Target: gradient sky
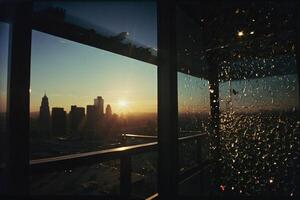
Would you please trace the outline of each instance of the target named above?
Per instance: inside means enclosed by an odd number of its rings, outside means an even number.
[[[157,67],[153,65],[122,56],[33,30],[32,35],[31,81],[30,111],[34,112],[39,110],[41,99],[45,91],[49,97],[50,107],[63,107],[69,112],[71,104],[85,107],[89,104],[93,104],[93,99],[97,96],[103,96],[106,105],[111,104],[113,111],[117,113],[138,112],[157,112]],[[80,19],[75,22],[82,25],[94,25],[99,31],[104,30],[114,35],[124,31],[129,32],[129,38],[140,44],[154,48],[157,48],[156,7],[155,2],[143,1],[141,2],[93,2],[86,3],[78,2],[48,3],[43,2],[35,5],[35,9],[40,10],[50,5],[65,8],[68,20]],[[297,75],[290,75],[238,81],[232,82],[232,88],[240,93],[232,97],[233,105],[236,110],[248,109],[252,110],[265,109],[291,108],[298,105],[299,93],[298,95]],[[179,112],[209,112],[209,98],[208,81],[178,72],[178,100]],[[6,98],[8,35],[8,25],[0,22],[0,111],[5,110]],[[228,82],[220,84],[221,109],[225,109],[228,98]],[[123,107],[117,103],[122,100],[128,101],[128,107]]]
[[[105,104],[111,104],[113,111],[117,113],[124,112],[156,112],[157,92],[157,67],[153,65],[105,51],[60,38],[36,31],[32,31],[32,36],[31,82],[31,111],[38,111],[42,95],[46,92],[50,103],[50,107],[64,107],[68,112],[71,105],[76,105],[85,107],[89,104],[93,104],[93,99],[97,96],[101,96],[105,99]],[[128,107],[124,108],[118,105],[119,100],[124,100],[128,101]]]
[[[97,96],[102,96],[105,101],[105,105],[111,104],[113,111],[117,113],[126,112],[156,112],[157,102],[157,71],[156,66],[125,57],[53,36],[35,31],[33,31],[32,36],[31,102],[31,111],[38,111],[41,97],[45,90],[48,95],[51,107],[57,106],[64,107],[68,112],[72,104],[85,107],[89,104],[93,104],[93,99]],[[130,2],[112,2],[104,1],[102,2],[43,2],[35,4],[35,10],[41,10],[49,6],[64,8],[66,12],[66,20],[84,26],[92,27],[97,31],[105,30],[113,35],[125,32],[129,33],[129,39],[149,47],[156,48],[156,6],[154,1]],[[118,102],[123,100],[128,102],[128,107],[119,106]]]
[[[6,106],[7,86],[7,69],[8,51],[8,43],[9,29],[9,25],[6,23],[4,23],[0,22],[0,112],[2,112],[6,110]]]

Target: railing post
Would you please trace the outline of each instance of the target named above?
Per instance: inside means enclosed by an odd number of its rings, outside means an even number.
[[[124,134],[121,134],[121,143],[122,145],[126,145],[127,144],[127,140],[126,133],[122,133]]]
[[[202,155],[202,141],[200,137],[199,136],[196,140],[197,144],[197,162],[199,166],[201,166],[203,162]]]
[[[124,154],[126,155],[122,155],[120,162],[120,193],[121,197],[128,198],[130,197],[131,193],[131,159],[130,155]]]

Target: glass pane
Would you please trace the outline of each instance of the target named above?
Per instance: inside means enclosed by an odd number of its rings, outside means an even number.
[[[53,34],[58,35],[64,34],[77,41],[98,46],[110,51],[118,51],[119,53],[129,55],[135,58],[153,60],[157,50],[156,39],[156,6],[155,1],[144,1],[140,2],[132,1],[69,1],[64,2],[60,1],[54,2],[48,1],[34,3],[34,8],[35,16],[34,20],[36,29]]]
[[[201,45],[199,26],[180,7],[177,11],[177,25],[178,71],[178,110],[179,114],[178,119],[179,127],[179,163],[180,171],[179,194],[185,196],[193,197],[202,196],[207,196],[209,190],[202,185],[209,186],[209,176],[202,180],[198,179],[199,177],[209,173],[206,171],[191,178],[184,175],[207,162],[209,158],[209,142],[208,138],[210,105],[209,92],[209,81],[200,73],[208,67],[204,60],[204,54],[201,53],[202,43]]]
[[[40,2],[35,4],[34,28],[32,35],[30,106],[30,125],[31,159],[36,159],[102,150],[156,141],[157,137],[157,69],[153,62],[146,60],[144,54],[135,53],[149,48],[137,44],[144,43],[152,48],[156,48],[156,4],[152,2],[75,2]],[[120,188],[120,166],[114,166],[110,164],[104,164],[107,169],[99,170],[95,176],[103,176],[103,180],[93,179],[88,187],[87,192],[82,188],[82,182],[90,182],[88,177],[89,171],[93,166],[76,167],[43,175],[33,172],[31,179],[31,194],[105,194],[118,195]],[[153,165],[156,161],[156,156],[147,156],[153,152],[140,154],[137,159],[131,159],[132,171],[132,185],[139,187],[147,187],[142,191],[133,188],[132,195],[147,197],[156,192],[156,187],[153,183],[156,172]],[[59,187],[55,188],[56,178],[46,187],[41,186],[54,177],[59,177],[67,182],[62,182]],[[123,48],[131,41],[139,41],[131,45],[127,45],[136,57],[131,56],[131,52],[124,53]],[[120,154],[118,149],[112,159],[109,163],[120,162]],[[93,30],[91,35],[85,35],[85,30]],[[66,178],[68,170],[72,171],[70,178]],[[109,176],[115,177],[110,181]],[[105,33],[101,30],[106,30],[109,34]],[[122,31],[130,33],[124,35]],[[71,181],[79,177],[78,181]],[[114,183],[116,177],[118,184]]]
[[[6,157],[9,152],[7,146],[8,142],[6,122],[7,104],[7,86],[8,64],[8,59],[9,37],[9,24],[2,22],[0,22],[0,45],[1,43],[0,50],[0,145],[1,149],[0,156],[0,194],[4,192],[5,187],[6,183],[5,178],[6,161]]]
[[[209,191],[224,193],[221,195],[244,195],[248,196],[267,195],[294,196],[297,189],[295,174],[299,167],[297,163],[299,146],[299,91],[296,56],[295,4],[291,3],[279,3],[271,2],[259,3],[233,3],[181,4],[177,12],[178,18],[177,22],[179,39],[178,40],[178,70],[192,77],[186,85],[186,89],[181,92],[180,88],[183,84],[178,76],[179,100],[179,111],[181,105],[180,94],[191,91],[190,101],[194,100],[200,92],[193,92],[192,82],[196,79],[208,80],[208,103],[210,107],[209,125],[207,129],[209,134],[211,158],[220,165],[215,168],[212,188]],[[194,125],[194,119],[188,119],[189,124]],[[201,188],[208,184],[202,182]],[[196,107],[189,107],[191,111]],[[186,193],[182,195],[190,195]]]
[[[31,87],[31,99],[30,103],[31,117],[31,158],[37,158],[62,155],[70,153],[76,153],[103,148],[111,147],[120,145],[119,139],[122,133],[142,133],[156,135],[156,66],[83,45],[33,30],[32,37]]]

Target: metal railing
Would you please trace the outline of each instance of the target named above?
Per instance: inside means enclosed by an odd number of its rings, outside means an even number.
[[[93,164],[100,162],[113,160],[120,159],[120,196],[125,197],[130,197],[131,193],[131,157],[138,154],[151,152],[157,150],[158,143],[156,141],[147,143],[119,147],[97,151],[82,153],[78,153],[69,155],[54,157],[38,159],[30,160],[30,174],[47,173],[56,171],[61,170],[70,169]],[[195,139],[195,140],[200,141],[204,137],[208,135],[205,133],[178,138],[178,139],[181,144],[181,142]],[[129,137],[154,139],[158,138],[155,136],[151,136],[128,134],[123,134],[122,137]],[[187,175],[196,170],[202,166],[198,166],[193,168],[189,171],[180,174],[183,180]],[[198,159],[201,160],[201,154],[199,154]],[[200,148],[200,142],[197,142],[198,146]]]

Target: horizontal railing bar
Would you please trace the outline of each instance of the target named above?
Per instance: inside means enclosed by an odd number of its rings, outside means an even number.
[[[134,145],[121,147],[111,148],[113,149],[108,149],[97,151],[82,153],[80,153],[68,155],[56,157],[39,159],[33,160],[30,161],[30,164],[37,164],[45,162],[55,162],[67,159],[75,159],[81,157],[89,157],[99,155],[101,155],[105,157],[107,155],[118,153],[124,153],[125,151],[136,150],[141,150],[142,147],[147,147],[152,146],[157,144],[157,142],[151,142],[153,143],[149,143]]]
[[[141,153],[145,153],[157,150],[158,142],[151,142],[142,144],[126,146],[103,150],[90,152],[67,155],[55,157],[30,160],[30,173],[45,173],[54,172],[58,170],[68,170],[82,166],[86,166],[100,162],[112,160],[116,159],[120,159],[121,163],[120,174],[120,187],[121,195],[125,197],[130,197],[130,182],[131,184],[130,176],[131,172],[130,165],[131,161],[131,156],[137,154]],[[183,181],[194,174],[202,168],[204,163],[201,164],[188,169],[180,174],[179,182]],[[208,135],[204,133],[200,134],[178,138],[179,141],[184,141],[198,138]],[[123,136],[136,137],[141,135],[128,134],[123,134]],[[155,195],[151,196],[150,199],[154,199],[158,197],[156,193]],[[147,138],[158,138],[155,136],[151,136]],[[142,134],[141,137],[146,137]]]
[[[198,134],[187,136],[181,137],[177,139],[180,141],[184,141],[194,139],[199,137],[203,137],[207,135],[207,133],[202,133]]]
[[[144,135],[130,134],[122,134],[122,136],[127,137],[142,138],[146,138],[157,139],[157,136],[148,135]]]
[[[195,175],[196,174],[200,172],[204,169],[210,165],[211,165],[212,161],[208,160],[200,164],[196,164],[193,166],[189,168],[188,168],[182,172],[180,173],[179,174],[179,182],[180,184],[184,182],[188,179]]]
[[[198,133],[200,134],[189,135],[191,136],[186,136],[178,138],[179,140],[180,141],[192,139],[199,137],[201,137],[207,135],[207,133],[203,133],[200,131],[183,131],[183,132],[182,131],[179,133]],[[129,134],[122,134],[122,136],[127,137],[142,138],[146,138],[157,139],[157,136],[145,135]]]
[[[109,149],[91,152],[73,154],[69,155],[54,157],[30,160],[30,168],[31,172],[42,171],[55,171],[59,169],[67,169],[87,165],[92,164],[96,162],[107,161],[111,160],[118,159],[125,155],[133,155],[141,153],[144,153],[156,150],[157,146],[157,142],[152,142],[150,143],[140,144],[136,145],[126,146]]]
[[[179,131],[179,133],[203,133],[203,131],[187,130],[183,130]]]
[[[146,198],[145,200],[153,200],[158,198],[158,193],[156,193],[152,195],[151,196]]]
[[[119,147],[97,151],[83,153],[79,153],[61,156],[55,157],[45,158],[30,160],[30,168],[31,172],[45,171],[49,172],[52,171],[56,171],[60,169],[67,169],[86,165],[93,164],[96,162],[106,161],[118,159],[125,155],[131,155],[153,151],[157,150],[157,142],[152,142],[148,143],[127,146]],[[188,140],[193,139],[207,135],[205,132],[201,134],[197,134],[190,136],[183,137],[179,138],[179,141],[184,141]],[[131,135],[133,134],[128,134]]]

